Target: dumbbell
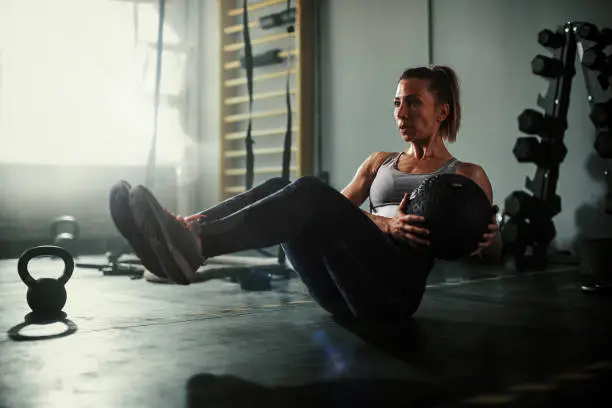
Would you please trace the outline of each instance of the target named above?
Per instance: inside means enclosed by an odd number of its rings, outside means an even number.
[[[601,49],[596,48],[592,48],[584,52],[581,62],[583,65],[592,70],[605,71],[603,70],[609,71],[611,67],[612,63],[612,56],[606,56]]]
[[[562,73],[564,68],[563,64],[560,60],[541,55],[538,55],[531,61],[532,73],[547,78],[553,79],[559,77]]]
[[[552,31],[548,29],[543,29],[538,34],[538,43],[543,46],[549,48],[556,49],[564,45],[565,41],[565,37],[561,33]]]
[[[564,124],[561,120],[545,115],[538,111],[533,109],[524,109],[517,118],[518,126],[520,131],[526,134],[545,136],[553,136],[563,130]]]
[[[606,182],[607,188],[607,190],[605,198],[605,207],[604,209],[607,215],[612,215],[612,171],[608,169],[606,169],[604,173],[604,177]]]
[[[517,140],[513,149],[513,153],[517,160],[521,163],[529,162],[548,167],[552,165],[560,164],[563,161],[567,154],[567,149],[562,141],[541,141],[534,137],[520,137]]]
[[[529,245],[535,242],[540,243],[549,243],[556,235],[556,229],[552,220],[551,219],[529,220],[518,218],[510,218],[503,226],[500,232],[502,239],[505,244],[525,244]]]
[[[504,213],[513,218],[524,218],[535,219],[548,217],[552,217],[561,212],[561,199],[559,195],[555,195],[554,198],[547,202],[545,202],[524,191],[513,191],[505,200],[504,205]]]
[[[248,291],[264,291],[271,290],[271,278],[269,272],[265,268],[251,267],[246,268],[239,274],[237,279],[240,285],[241,289]]]
[[[599,131],[595,140],[594,147],[598,154],[603,158],[608,159],[612,158],[612,134],[610,130],[605,129]]]
[[[596,26],[590,23],[583,23],[576,29],[576,33],[579,37],[583,39],[597,42],[600,46],[604,47],[608,45],[612,44],[612,30],[608,28],[603,28],[600,32]]]
[[[51,221],[50,232],[54,245],[66,249],[75,258],[77,250],[76,243],[80,235],[80,227],[75,217],[66,215],[66,216],[57,217]]]
[[[600,128],[606,127],[612,125],[612,98],[606,102],[595,103],[589,116],[591,120],[595,127]]]
[[[271,276],[269,269],[264,266],[236,266],[232,267],[224,268],[220,271],[220,277],[228,278],[231,282],[239,284],[241,289],[245,291],[264,291],[271,290]],[[207,273],[211,276],[211,270]]]

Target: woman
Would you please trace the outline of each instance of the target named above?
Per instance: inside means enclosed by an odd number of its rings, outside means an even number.
[[[196,271],[205,259],[227,253],[281,244],[288,258],[318,304],[332,314],[346,314],[369,319],[409,317],[418,309],[433,262],[431,258],[416,249],[416,244],[428,246],[427,231],[420,224],[424,218],[402,212],[411,191],[428,176],[442,172],[455,172],[471,178],[481,187],[492,203],[492,190],[486,174],[480,166],[457,161],[446,148],[445,141],[455,141],[461,118],[457,77],[451,67],[410,68],[400,76],[394,100],[394,116],[401,136],[408,146],[400,153],[376,152],[362,163],[351,182],[340,192],[313,177],[303,177],[291,183],[278,178],[271,179],[208,210],[190,217],[175,216],[164,209],[144,186],[131,187],[122,180],[111,191],[111,214],[118,229],[128,241],[147,269],[157,275],[184,285],[193,282]],[[479,247],[486,248],[494,238],[497,227],[494,218]],[[369,196],[371,204],[370,213],[359,208]]]

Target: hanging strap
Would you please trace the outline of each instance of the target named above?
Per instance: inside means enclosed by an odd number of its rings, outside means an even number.
[[[287,117],[286,130],[284,144],[282,166],[282,178],[288,182],[290,179],[291,150],[292,144],[292,109],[290,93],[291,77],[291,59],[289,54],[286,59],[286,66],[287,70],[286,77],[286,95]],[[279,245],[277,258],[279,265],[285,265],[286,257],[284,250]],[[288,16],[291,9],[291,0],[287,0],[286,7]],[[295,32],[295,26],[290,24],[287,28],[288,33]]]
[[[248,4],[247,0],[243,0],[243,24],[244,56],[244,65],[246,72],[248,97],[249,99],[249,115],[245,140],[246,155],[245,166],[245,186],[247,191],[253,187],[254,179],[254,159],[252,133],[252,116],[253,94],[253,79],[254,61],[250,36],[248,9],[247,8]],[[259,248],[257,251],[267,256],[270,255],[265,251]]]
[[[156,152],[158,136],[158,132],[160,88],[162,68],[163,36],[163,29],[165,17],[165,0],[159,0],[159,17],[158,24],[157,53],[156,72],[154,96],[154,120],[153,133],[148,160],[146,174],[146,184],[150,189],[154,189],[156,158]]]
[[[251,189],[253,187],[254,171],[254,165],[253,142],[251,133],[252,131],[252,117],[251,119],[253,100],[253,61],[252,48],[250,36],[248,11],[247,8],[248,3],[247,0],[243,0],[243,32],[245,47],[245,63],[249,101],[249,116],[245,140],[246,154],[246,164],[245,186],[247,190]]]
[[[286,61],[286,66],[287,70],[286,77],[286,96],[287,116],[286,131],[285,135],[282,165],[282,179],[289,181],[290,179],[291,147],[292,147],[292,109],[290,93],[291,77],[291,59],[288,54]],[[291,9],[291,0],[287,0],[286,6],[288,16]],[[287,28],[288,33],[295,32],[295,26],[290,24]]]

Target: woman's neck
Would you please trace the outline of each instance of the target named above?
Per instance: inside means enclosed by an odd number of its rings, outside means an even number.
[[[418,141],[414,141],[409,144],[408,148],[403,151],[409,157],[419,160],[425,160],[446,159],[452,157],[441,137],[437,136],[428,139],[422,142]]]

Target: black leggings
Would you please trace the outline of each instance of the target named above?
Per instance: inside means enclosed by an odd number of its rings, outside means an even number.
[[[409,317],[417,310],[423,295],[428,274],[433,266],[433,260],[404,245],[399,245],[375,225],[363,211],[336,190],[314,177],[306,176],[291,183],[279,178],[274,178],[202,212],[206,216],[200,229],[204,258],[245,250],[281,245],[287,257],[317,303],[328,312],[335,314],[350,314],[362,318]]]

